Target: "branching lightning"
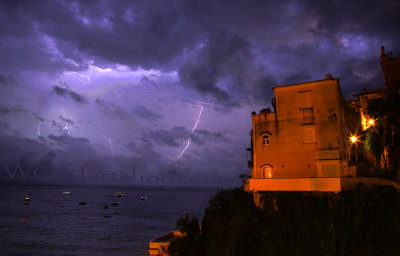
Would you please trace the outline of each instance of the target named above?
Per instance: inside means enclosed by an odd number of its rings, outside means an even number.
[[[194,105],[200,107],[200,110],[195,123],[191,131],[191,133],[188,139],[185,147],[179,155],[178,155],[177,159],[179,160],[183,155],[189,147],[193,134],[196,129],[201,117],[204,107],[200,105]]]
[[[153,90],[142,90],[145,92],[154,94],[165,95],[176,97],[184,101],[188,102],[192,102],[200,104],[203,106],[206,105],[213,107],[225,109],[227,107],[223,106],[214,104],[210,102],[205,102],[201,101],[186,97],[183,97],[179,95],[171,93],[164,92],[160,92]],[[198,106],[200,105],[191,104],[191,105]]]
[[[91,83],[91,79],[90,76],[80,74],[76,72],[65,72],[64,74],[73,76],[83,83],[84,84],[89,84]]]

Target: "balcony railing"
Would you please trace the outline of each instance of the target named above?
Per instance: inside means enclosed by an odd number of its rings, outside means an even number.
[[[312,107],[310,108],[301,108],[301,124],[313,124],[315,123],[314,112]]]
[[[277,178],[273,179],[259,178],[249,178],[244,185],[245,191],[322,191],[337,192],[341,190],[341,180],[340,176],[335,178],[285,178],[281,179]]]

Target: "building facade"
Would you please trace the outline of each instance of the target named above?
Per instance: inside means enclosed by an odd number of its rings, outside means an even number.
[[[385,50],[383,46],[381,48],[381,61],[380,63],[384,79],[385,84],[385,88],[388,100],[391,101],[399,100],[400,96],[400,58],[395,58],[389,53],[385,53]]]
[[[350,159],[351,143],[348,139],[348,134],[344,112],[344,102],[340,88],[339,79],[328,74],[324,80],[315,81],[276,87],[272,89],[275,94],[275,111],[264,110],[259,113],[252,112],[252,122],[251,143],[249,165],[252,172],[244,186],[245,190],[253,192],[256,200],[257,192],[266,191],[340,191],[340,178],[355,176],[355,170],[348,165]]]

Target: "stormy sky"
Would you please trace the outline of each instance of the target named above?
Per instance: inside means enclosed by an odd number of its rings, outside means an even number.
[[[400,1],[351,1],[266,1],[177,0],[109,1],[2,1],[0,3],[0,182],[34,182],[179,185],[208,185],[239,184],[238,174],[248,172],[246,150],[250,143],[251,112],[269,106],[273,94],[271,88],[280,85],[323,79],[328,72],[339,78],[344,97],[348,99],[364,88],[384,87],[379,63],[380,45],[395,55],[400,51]]]

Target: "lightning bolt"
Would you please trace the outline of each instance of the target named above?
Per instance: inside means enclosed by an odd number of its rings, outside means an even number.
[[[39,121],[37,131],[38,137],[41,137],[40,130],[42,121]]]
[[[166,95],[176,97],[182,100],[197,103],[203,105],[201,106],[207,105],[212,107],[225,109],[227,107],[225,106],[217,105],[210,102],[205,102],[197,100],[191,98],[183,97],[177,94],[170,93],[164,92],[160,92],[153,90],[148,90],[144,89],[143,92],[154,94],[162,95]],[[200,107],[199,106],[201,105],[189,104],[192,105]]]
[[[68,135],[70,134],[69,126],[68,128],[68,123],[69,122],[65,121],[65,126],[63,128],[64,132],[65,130]],[[67,116],[66,111],[63,109],[62,109],[64,116]]]
[[[66,122],[65,126],[63,128],[64,132],[65,130],[68,135],[70,134],[69,126],[68,128],[68,123]]]
[[[177,158],[178,160],[181,159],[181,158],[188,148],[189,148],[190,144],[193,134],[196,129],[201,117],[204,107],[200,105],[194,105],[201,108],[200,109],[200,110],[195,123],[191,131],[191,134],[187,141],[186,145],[182,151],[178,156]]]
[[[84,84],[89,84],[91,83],[91,79],[90,76],[80,74],[76,72],[67,72],[63,73],[66,75],[70,75],[75,77],[76,78]]]
[[[99,134],[107,140],[110,146],[110,153],[113,158],[114,158],[114,150],[113,143],[110,137],[108,137],[101,132],[100,130],[96,129]]]
[[[114,151],[113,144],[111,138],[108,138],[108,141],[110,145],[111,155],[114,159]]]

